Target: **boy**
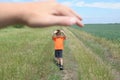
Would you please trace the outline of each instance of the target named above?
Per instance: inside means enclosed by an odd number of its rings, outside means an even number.
[[[54,32],[52,38],[54,42],[55,50],[55,58],[57,61],[58,66],[59,64],[60,70],[63,70],[63,60],[62,55],[64,47],[64,41],[66,38],[65,33],[61,30],[57,30],[55,31]]]

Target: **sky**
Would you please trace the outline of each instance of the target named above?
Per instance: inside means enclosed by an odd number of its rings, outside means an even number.
[[[71,8],[77,12],[83,19],[83,23],[120,23],[120,0],[57,0],[58,2],[67,6]],[[34,1],[38,1],[36,0],[0,0],[0,2],[25,2]]]

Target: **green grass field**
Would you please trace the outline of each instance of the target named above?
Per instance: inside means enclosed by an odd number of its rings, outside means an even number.
[[[76,26],[73,27],[87,32],[93,34],[91,35],[98,36],[104,38],[105,38],[112,41],[116,43],[120,43],[120,24],[86,24],[84,28],[79,28]]]
[[[12,28],[10,27],[5,29],[1,29],[0,32],[0,80],[119,80],[120,78],[120,43],[117,42],[117,45],[114,41],[113,42],[114,38],[111,40],[104,36],[104,37],[99,36],[98,33],[105,29],[98,30],[98,28],[95,29],[95,26],[98,27],[95,24],[94,27],[89,27],[92,25],[86,25],[86,28],[81,29],[77,27],[74,28],[70,27],[53,27],[36,29],[26,28]],[[53,42],[51,38],[52,32],[57,29],[61,29],[64,30],[67,36],[67,40],[65,41],[64,60],[64,65],[65,69],[64,71],[60,71],[58,67],[55,65],[53,60],[54,56],[54,46]],[[115,28],[110,27],[115,31],[119,33],[118,28],[114,27]],[[94,31],[96,31],[98,31],[97,32],[97,36],[92,33],[96,33]],[[119,39],[120,34],[118,34],[117,40],[118,39],[119,41],[120,37]],[[93,32],[90,32],[89,29],[93,30]],[[97,25],[100,26],[102,25]]]

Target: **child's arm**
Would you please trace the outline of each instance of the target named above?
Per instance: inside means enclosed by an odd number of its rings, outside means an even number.
[[[66,37],[66,35],[64,31],[62,29],[61,31],[62,35]]]
[[[52,40],[53,38],[53,41],[56,36],[57,31],[54,31],[52,34]]]

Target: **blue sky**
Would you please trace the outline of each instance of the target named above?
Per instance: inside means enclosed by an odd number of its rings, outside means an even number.
[[[80,14],[83,19],[83,23],[120,23],[120,0],[101,0],[103,1],[99,0],[57,0],[58,2],[68,6],[72,8],[74,10],[79,14]],[[21,2],[34,1],[38,1],[36,0],[0,0],[0,2]]]

